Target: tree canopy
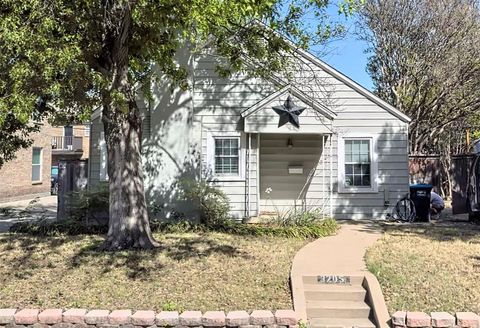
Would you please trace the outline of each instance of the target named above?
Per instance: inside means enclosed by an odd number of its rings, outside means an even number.
[[[449,129],[453,129],[461,121],[467,120],[480,109],[480,5],[478,0],[436,1],[424,0],[368,0],[360,12],[361,35],[370,45],[371,56],[369,61],[368,70],[374,82],[376,93],[412,118],[409,131],[410,149],[411,153],[441,153]]]
[[[110,203],[109,233],[105,245],[106,250],[133,247],[148,248],[156,245],[150,233],[146,208],[140,151],[141,143],[141,123],[140,114],[135,101],[139,88],[148,95],[150,84],[161,76],[171,81],[171,87],[187,88],[187,70],[174,60],[178,50],[187,45],[193,50],[209,46],[225,59],[217,69],[221,76],[246,69],[246,60],[255,60],[257,68],[255,73],[260,75],[284,69],[283,55],[291,49],[291,43],[285,41],[282,36],[289,38],[295,46],[303,48],[326,41],[340,31],[330,21],[327,12],[328,0],[241,0],[235,1],[213,0],[30,0],[3,0],[0,5],[0,125],[9,127],[7,133],[16,137],[16,143],[8,146],[0,142],[2,161],[11,158],[16,148],[28,145],[28,134],[34,121],[63,118],[79,121],[88,119],[94,108],[101,108],[107,148]],[[348,14],[355,8],[357,1],[345,0],[338,3],[339,11]]]

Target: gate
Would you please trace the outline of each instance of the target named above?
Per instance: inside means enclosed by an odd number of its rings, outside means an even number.
[[[71,193],[86,190],[88,179],[88,160],[60,160],[58,166],[58,196],[57,220],[68,218],[71,211]]]
[[[460,214],[467,213],[466,202],[468,182],[469,172],[470,174],[470,168],[476,156],[467,154],[465,155],[452,155],[452,167],[450,172],[452,179],[452,210],[453,214]]]

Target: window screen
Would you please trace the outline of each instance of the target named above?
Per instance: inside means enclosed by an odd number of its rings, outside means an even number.
[[[215,138],[215,173],[223,175],[239,175],[239,138]]]
[[[32,153],[32,181],[37,182],[37,181],[41,181],[41,170],[42,156],[41,158],[42,153],[42,149],[40,148],[33,148]]]
[[[371,187],[371,157],[370,140],[368,139],[360,140],[356,139],[354,140],[345,140],[345,186],[348,187],[354,186],[365,187]]]

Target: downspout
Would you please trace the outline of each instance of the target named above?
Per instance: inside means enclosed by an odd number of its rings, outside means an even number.
[[[249,133],[247,134],[248,142],[248,150],[247,169],[247,209],[246,211],[247,219],[250,218],[250,200],[251,194],[250,189],[250,185],[251,157],[251,134]]]
[[[323,201],[322,218],[325,219],[325,207],[326,197],[325,193],[326,189],[325,180],[325,136],[326,135],[322,134],[322,195]]]
[[[333,206],[332,202],[333,198],[332,192],[333,194],[333,175],[332,170],[333,166],[332,155],[332,142],[333,134],[330,134],[329,152],[330,160],[330,186],[329,195],[330,201],[329,199],[330,205],[330,218],[334,217],[333,216]]]

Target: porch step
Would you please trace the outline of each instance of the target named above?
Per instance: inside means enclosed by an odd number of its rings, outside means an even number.
[[[307,317],[312,319],[323,318],[336,318],[340,319],[361,318],[368,318],[370,314],[370,307],[363,301],[343,301],[345,300],[337,301],[317,301],[306,299],[306,305]]]
[[[362,286],[358,285],[347,285],[343,286],[339,285],[335,285],[305,284],[304,287],[306,300],[317,301],[365,301],[366,297],[366,290]]]
[[[340,319],[336,318],[316,318],[309,321],[309,327],[314,328],[349,328],[353,327],[358,328],[375,328],[375,325],[369,319],[363,318]]]
[[[318,276],[314,276],[306,275],[302,277],[303,284],[314,285],[326,286],[329,284],[319,284],[318,281]],[[350,284],[344,285],[336,285],[339,286],[353,286],[358,285],[356,286],[361,286],[364,280],[364,276],[349,276],[350,280]]]

